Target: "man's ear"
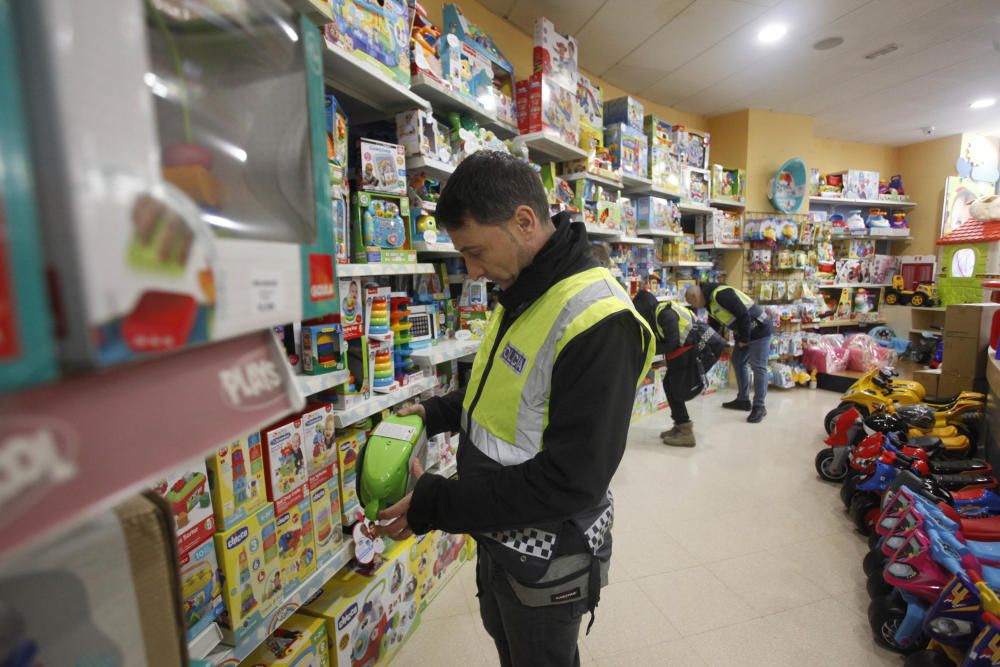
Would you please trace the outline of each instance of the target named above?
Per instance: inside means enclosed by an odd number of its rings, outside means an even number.
[[[514,219],[516,228],[522,237],[529,238],[535,235],[538,231],[540,225],[537,216],[532,208],[526,205],[520,205],[515,211]]]

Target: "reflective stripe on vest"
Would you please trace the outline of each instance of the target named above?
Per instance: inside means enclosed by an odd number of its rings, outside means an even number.
[[[679,304],[675,304],[670,302],[664,302],[659,304],[655,312],[654,319],[656,323],[657,331],[660,340],[665,339],[665,334],[660,323],[659,317],[663,310],[670,308],[676,313],[678,318],[677,323],[679,336],[678,340],[678,344],[683,346],[694,322],[694,316],[692,312]]]
[[[535,456],[543,448],[542,435],[548,423],[548,409],[552,370],[561,351],[574,338],[611,316],[624,311],[632,312],[644,338],[645,364],[638,384],[643,380],[651,364],[654,351],[652,332],[615,279],[605,268],[595,268],[571,276],[555,284],[515,319],[497,345],[497,337],[504,315],[502,305],[496,308],[474,362],[463,405],[463,424],[473,445],[493,460],[506,466],[521,463]],[[495,346],[496,354],[488,377],[482,377]],[[480,396],[472,416],[467,412],[478,392]]]
[[[762,321],[763,311],[755,304],[751,298],[741,291],[729,286],[724,285],[719,287],[713,292],[708,305],[710,316],[723,325],[731,328],[736,317],[717,302],[717,295],[722,292],[728,290],[732,290],[747,309],[752,320],[758,321]]]

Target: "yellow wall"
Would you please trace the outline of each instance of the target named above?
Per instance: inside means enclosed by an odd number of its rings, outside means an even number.
[[[842,171],[849,169],[859,169],[879,172],[883,179],[899,173],[899,148],[886,146],[815,138],[809,155],[804,158],[810,168],[817,168],[822,173]]]
[[[747,164],[747,155],[749,124],[749,110],[740,111],[708,119],[707,129],[711,136],[710,158],[713,164],[719,164],[729,167],[745,168]]]
[[[901,147],[899,167],[906,193],[917,205],[908,216],[913,241],[904,246],[899,254],[936,254],[937,248],[935,242],[939,238],[945,179],[949,176],[957,175],[955,164],[961,149],[961,134]]]
[[[767,196],[768,182],[787,159],[801,156],[805,161],[809,155],[803,155],[803,147],[812,147],[814,122],[813,117],[750,109],[749,114],[747,160],[748,187],[747,192],[747,211],[773,211]],[[807,212],[807,199],[800,212]]]
[[[521,31],[518,27],[492,12],[475,0],[459,0],[458,5],[466,18],[492,37],[498,48],[514,67],[516,80],[528,78],[532,72],[533,37]],[[680,111],[666,106],[656,104],[637,95],[632,96],[644,104],[646,112],[656,114],[672,124],[682,124],[695,129],[708,130],[708,121],[705,117]],[[421,4],[427,11],[432,22],[439,27],[442,25],[442,9],[447,0],[421,0]],[[592,82],[600,86],[603,91],[605,100],[627,95],[625,91],[601,79],[584,72]]]

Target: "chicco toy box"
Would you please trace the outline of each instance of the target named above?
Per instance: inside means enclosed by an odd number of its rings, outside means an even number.
[[[179,553],[183,555],[210,538],[215,529],[215,522],[205,465],[201,463],[195,463],[170,473],[153,485],[153,489],[167,501],[173,515]]]
[[[306,495],[296,502],[280,507],[276,504],[275,522],[281,568],[281,578],[284,589],[288,592],[295,589],[316,569],[316,557],[312,511],[310,497]]]
[[[190,33],[188,23],[200,24],[212,15],[198,3],[187,3],[188,21],[174,21],[160,3],[126,2],[88,6],[87,10],[67,12],[63,0],[38,0],[18,14],[18,34],[37,56],[23,61],[36,167],[43,177],[36,179],[45,244],[60,296],[61,320],[69,326],[59,348],[68,363],[77,366],[105,366],[335,312],[332,223],[325,146],[321,41],[313,26],[284,3],[270,0],[252,21],[235,21],[211,33]],[[66,48],[61,36],[73,35],[73,48]],[[129,109],[128,113],[108,113],[108,109]],[[274,50],[258,48],[264,39]],[[295,39],[274,39],[287,33]]]
[[[267,502],[266,478],[260,433],[252,433],[219,448],[206,461],[217,528],[221,530],[229,529],[253,514]]]
[[[324,33],[327,41],[340,47],[362,62],[372,65],[390,79],[409,87],[410,83],[410,23],[407,3],[403,0],[380,0],[376,2],[359,2],[355,0],[332,0],[329,4],[334,17],[334,22],[327,24]]]
[[[295,613],[270,635],[266,641],[241,663],[244,667],[330,667],[328,636],[325,623],[321,619],[298,613]]]
[[[331,560],[341,548],[344,541],[341,513],[339,479],[335,467],[331,466],[334,474],[327,482],[310,492],[310,498],[312,509],[317,566],[321,566]]]
[[[183,611],[188,640],[192,640],[208,626],[223,614],[224,608],[217,572],[219,568],[213,539],[209,537],[206,541],[179,558]]]
[[[357,460],[361,447],[367,442],[367,425],[348,427],[337,434],[340,476],[340,491],[342,522],[345,527],[351,527],[364,516],[357,494]]]
[[[288,504],[298,502],[304,495],[307,477],[302,440],[300,418],[296,417],[273,425],[261,432],[263,442],[268,498],[277,503]]]
[[[308,404],[300,419],[302,437],[309,490],[314,489],[323,485],[333,474],[331,467],[337,464],[337,449],[333,406],[328,403],[313,402]]]
[[[273,504],[268,503],[256,513],[231,529],[215,534],[215,545],[220,567],[222,592],[226,610],[222,620],[224,625],[232,630],[237,641],[247,636],[280,605],[283,599],[280,562]]]
[[[385,555],[385,560],[371,575],[362,573],[352,567],[342,570],[326,583],[317,598],[302,609],[303,613],[323,619],[327,627],[334,664],[340,666],[387,664],[396,653],[415,627],[419,614],[419,599],[416,577],[410,573],[408,565],[409,553],[413,540],[406,540],[395,544]]]
[[[366,192],[354,192],[352,196],[352,252],[355,263],[412,263],[416,261],[416,253],[411,247],[408,231],[410,211],[408,197]]]

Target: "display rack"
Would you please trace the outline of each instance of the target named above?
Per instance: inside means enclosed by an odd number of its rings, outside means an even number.
[[[579,172],[573,174],[563,175],[558,178],[570,182],[587,179],[606,187],[618,190],[622,190],[624,187],[623,183],[615,181],[606,177],[585,172]]]
[[[693,246],[695,251],[743,251],[743,245],[709,244],[696,244]]]
[[[678,232],[666,230],[637,230],[637,235],[642,237],[661,238],[678,238],[683,236],[683,232]]]
[[[467,114],[483,127],[492,130],[499,138],[504,139],[512,138],[518,135],[517,126],[498,120],[496,116],[483,108],[474,100],[455,92],[439,82],[423,74],[417,74],[412,77],[410,90],[428,100],[436,112],[440,113],[457,112]]]
[[[609,242],[616,243],[623,243],[637,245],[655,245],[656,241],[652,238],[647,238],[640,236],[634,236],[625,234],[621,234],[613,238],[608,239]]]
[[[453,244],[449,242],[438,242],[432,243],[424,241],[414,241],[412,245],[414,250],[422,255],[435,256],[460,257],[461,253],[457,251]]]
[[[409,275],[433,273],[435,268],[429,263],[405,264],[379,264],[342,264],[337,267],[337,277],[387,276],[392,275]]]
[[[456,167],[450,164],[424,156],[411,156],[406,159],[406,167],[408,171],[423,171],[433,178],[441,180],[446,180],[454,171]]]
[[[336,428],[343,428],[355,423],[416,396],[436,386],[437,382],[437,377],[421,377],[400,388],[384,394],[374,394],[372,398],[361,402],[347,409],[333,411],[334,421]]]
[[[342,94],[339,99],[353,122],[362,123],[389,117],[399,112],[418,108],[430,111],[430,103],[401,84],[389,79],[372,65],[361,61],[340,47],[326,42],[324,50],[324,77],[329,86]]]
[[[452,339],[428,347],[413,349],[411,353],[412,359],[422,366],[431,366],[468,356],[476,353],[481,345],[481,339],[473,339],[464,341]]]
[[[714,266],[714,262],[704,261],[673,261],[671,262],[662,262],[661,265],[666,267],[675,268],[711,268]]]
[[[328,391],[349,381],[350,377],[349,371],[345,370],[341,370],[319,375],[309,375],[301,374],[295,375],[295,382],[299,392],[305,398],[323,392]]]
[[[584,224],[589,237],[598,238],[604,241],[612,242],[621,235],[621,232],[618,230],[599,227],[591,224]]]
[[[879,206],[898,209],[915,207],[917,203],[909,201],[885,200],[851,199],[847,199],[835,197],[810,196],[809,200],[811,204],[857,206]]]
[[[518,140],[524,143],[535,157],[547,162],[559,162],[587,158],[587,152],[575,145],[571,144],[548,132],[541,131],[519,136]]]
[[[744,202],[722,198],[715,198],[710,200],[710,206],[717,208],[735,210],[743,210],[746,206]]]

